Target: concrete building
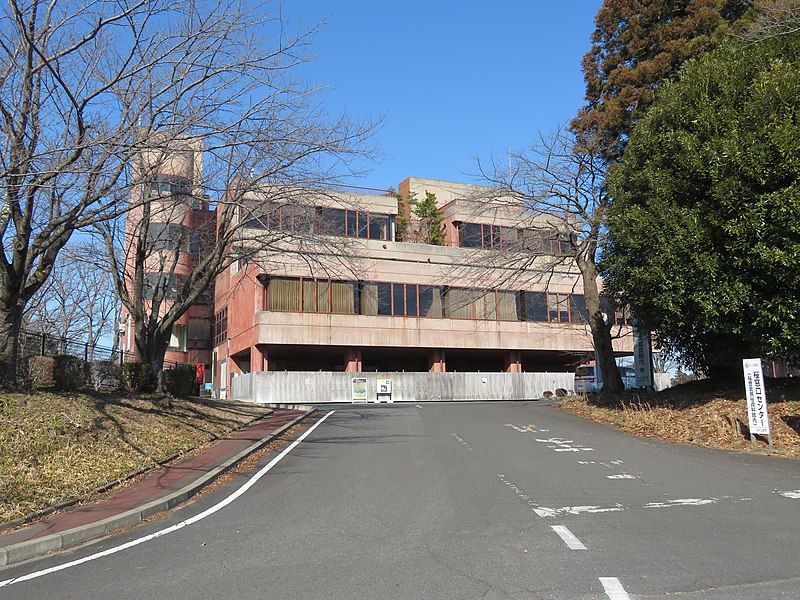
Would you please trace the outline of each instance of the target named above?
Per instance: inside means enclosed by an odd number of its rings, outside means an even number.
[[[399,214],[397,195],[378,190],[281,190],[267,188],[244,195],[239,226],[242,232],[237,252],[243,257],[217,278],[214,300],[213,364],[215,392],[225,398],[233,376],[264,371],[387,372],[481,372],[485,373],[568,372],[594,354],[585,314],[581,280],[557,216],[533,218],[513,199],[490,197],[490,189],[448,182],[410,177],[399,184],[398,191],[407,212],[410,198],[434,194],[443,217],[444,247],[419,243],[421,225],[410,212]],[[622,354],[632,353],[631,335],[621,336],[615,348]],[[403,217],[411,221],[403,242],[397,239]],[[620,321],[620,332],[627,335],[629,327]]]
[[[133,187],[131,195],[131,209],[127,215],[123,250],[126,276],[125,286],[130,295],[134,293],[137,262],[141,260],[144,273],[142,293],[145,299],[145,320],[155,311],[154,318],[168,310],[180,282],[194,267],[195,258],[210,235],[214,235],[215,213],[209,207],[202,188],[202,143],[198,140],[171,140],[161,148],[155,148],[142,154],[133,168],[133,178],[141,183]],[[182,363],[197,364],[200,377],[210,379],[212,359],[213,291],[204,295],[180,318],[173,328],[165,358],[166,366]],[[134,318],[123,306],[120,327],[122,352],[125,360],[134,360]]]

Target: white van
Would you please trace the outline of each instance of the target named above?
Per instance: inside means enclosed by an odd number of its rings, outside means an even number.
[[[596,366],[593,362],[591,364],[578,366],[575,373],[574,387],[577,394],[597,393],[602,390],[602,384],[598,384],[596,373]],[[618,366],[625,389],[631,389],[636,387],[636,379],[634,367],[622,366]]]

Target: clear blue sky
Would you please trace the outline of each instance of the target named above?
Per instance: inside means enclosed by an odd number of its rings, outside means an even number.
[[[589,48],[595,15],[603,0],[517,0],[473,1],[409,0],[398,2],[375,0],[304,1],[283,3],[284,16],[291,21],[299,19],[306,27],[325,20],[324,28],[315,38],[314,51],[319,58],[302,69],[308,81],[328,85],[322,101],[333,114],[345,110],[355,117],[384,117],[384,123],[373,141],[384,156],[367,177],[352,184],[385,189],[410,176],[470,182],[475,171],[475,157],[504,156],[509,148],[518,150],[530,145],[538,131],[547,132],[568,121],[583,103],[585,88],[579,61]]]

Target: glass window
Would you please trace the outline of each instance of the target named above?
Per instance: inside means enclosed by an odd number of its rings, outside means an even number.
[[[569,314],[568,295],[564,294],[548,294],[548,308],[549,320],[552,322],[569,322]]]
[[[369,216],[369,233],[368,237],[371,239],[382,240],[388,240],[389,220],[388,216],[371,214]]]
[[[320,233],[324,235],[341,236],[346,236],[346,213],[344,209],[325,208],[320,209]]]
[[[548,321],[546,293],[542,292],[534,292],[524,291],[525,309],[525,320],[530,321]]]
[[[444,314],[446,318],[475,319],[473,300],[473,294],[471,289],[459,288],[446,288],[445,295]]]
[[[417,294],[418,286],[413,284],[405,284],[405,300],[406,310],[405,315],[409,317],[418,317],[418,311]]]
[[[460,246],[468,248],[482,248],[482,232],[480,224],[468,223],[461,223],[459,228],[460,240]]]
[[[172,328],[170,336],[169,347],[170,349],[174,349],[180,351],[186,351],[187,331],[186,325],[179,325],[175,324]]]
[[[356,314],[356,282],[335,281],[330,282],[331,292],[331,312],[339,314]]]
[[[378,315],[378,284],[372,283],[362,283],[360,286],[360,314],[365,315]]]
[[[392,295],[391,284],[387,283],[377,283],[377,314],[382,315],[392,315]]]
[[[316,282],[312,279],[302,279],[302,308],[303,312],[316,312]]]
[[[154,298],[167,299],[175,298],[177,293],[178,279],[175,274],[153,272],[145,274],[143,285],[143,294],[144,298],[150,300]]]
[[[329,291],[330,289],[330,280],[316,280],[317,289],[316,292],[316,302],[317,300],[316,312],[325,313],[331,312]]]
[[[274,278],[269,281],[267,289],[267,310],[299,312],[301,310],[300,293],[300,280],[295,278]]]
[[[188,244],[187,228],[180,224],[162,223],[151,223],[148,228],[147,233],[149,247],[154,250],[165,249],[173,250],[178,249],[184,250]]]
[[[395,283],[393,286],[393,314],[397,316],[405,316],[404,299],[404,284],[399,284]]]
[[[419,316],[425,317],[442,318],[441,288],[437,286],[419,286]]]
[[[357,216],[357,237],[364,239],[368,238],[368,214],[363,212],[359,212]]]
[[[497,320],[512,321],[520,320],[520,293],[512,291],[497,291]]]
[[[570,309],[571,321],[577,323],[588,323],[588,314],[585,305],[585,295],[573,294],[570,297]]]

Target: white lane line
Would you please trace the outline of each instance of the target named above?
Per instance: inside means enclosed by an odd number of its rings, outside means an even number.
[[[599,579],[603,586],[606,594],[610,600],[629,600],[630,597],[621,584],[618,578],[610,577],[600,577]]]
[[[567,527],[558,525],[550,526],[557,533],[570,549],[575,550],[587,550],[586,546],[573,534],[569,531]]]
[[[613,506],[604,507],[600,506],[570,506],[558,508],[545,507],[536,505],[533,509],[539,517],[553,517],[562,514],[567,514],[576,515],[584,513],[593,514],[611,512],[620,512],[626,509],[621,505],[617,504]]]
[[[792,499],[800,499],[800,490],[796,490],[795,491],[791,491],[777,492],[782,496]]]
[[[632,475],[622,473],[624,474],[607,475],[606,477],[610,479],[618,480],[625,479],[633,480],[637,478],[636,477]]]
[[[420,409],[422,408],[422,406],[418,404],[415,405],[415,406]]]
[[[120,552],[127,549],[166,535],[195,523],[217,512],[244,494],[330,416],[336,411],[330,411],[259,471],[248,481],[229,496],[217,504],[192,517],[167,528],[146,536],[83,558],[7,580],[0,581],[0,588],[40,577]]]
[[[669,500],[665,502],[655,502],[644,505],[644,508],[668,508],[678,506],[700,506],[717,503],[718,499],[714,498],[708,499],[696,499],[690,498],[688,499],[681,499]]]

